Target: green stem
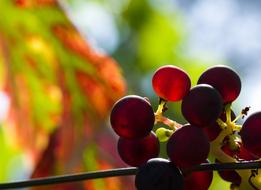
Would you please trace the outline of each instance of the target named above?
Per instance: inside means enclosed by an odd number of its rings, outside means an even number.
[[[211,154],[222,163],[232,162],[236,163],[240,163],[240,162],[232,157],[223,152],[224,151],[220,148],[223,146],[223,142],[226,136],[228,136],[233,135],[234,131],[239,131],[241,128],[241,126],[235,123],[239,117],[232,121],[231,120],[231,104],[229,104],[225,106],[226,118],[226,122],[224,122],[220,119],[216,120],[222,129],[221,133],[219,135],[215,140],[211,142],[210,151]],[[253,190],[255,185],[261,186],[260,181],[261,176],[259,176],[251,177],[251,182],[250,184],[248,179],[251,175],[251,170],[247,169],[241,170],[236,169],[235,171],[239,174],[242,180],[239,189],[242,190]]]
[[[164,116],[163,115],[164,111],[166,110],[166,106],[167,102],[166,100],[160,99],[158,107],[155,113],[154,112],[155,118],[155,122],[154,124],[160,123],[159,122],[164,124],[174,131],[178,128],[180,128],[182,125],[177,122],[170,119]]]

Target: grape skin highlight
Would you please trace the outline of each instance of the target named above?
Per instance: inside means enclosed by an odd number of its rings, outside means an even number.
[[[208,84],[214,87],[219,92],[222,97],[224,104],[229,103],[233,101],[239,96],[241,89],[241,81],[239,76],[236,71],[229,67],[224,65],[218,65],[211,67],[201,74],[200,78],[198,80],[198,84]]]
[[[152,80],[152,85],[154,90],[158,96],[166,100],[175,102],[181,100],[188,92],[190,88],[191,84],[190,78],[189,77],[187,73],[181,69],[175,66],[170,65],[166,65],[159,68],[154,74]]]

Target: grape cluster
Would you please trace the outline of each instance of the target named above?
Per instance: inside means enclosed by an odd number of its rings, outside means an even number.
[[[191,189],[198,190],[207,190],[212,182],[213,172],[206,172],[182,173],[182,170],[200,164],[208,162],[208,157],[214,158],[214,162],[220,163],[229,162],[237,162],[261,159],[261,112],[254,113],[248,117],[242,125],[237,124],[238,119],[245,117],[249,111],[249,107],[242,109],[241,113],[237,116],[232,109],[232,103],[236,100],[240,93],[241,89],[241,81],[239,75],[231,68],[227,66],[221,65],[214,66],[209,68],[201,74],[196,85],[191,88],[191,83],[190,78],[186,72],[180,68],[170,65],[159,67],[154,74],[152,80],[152,85],[155,92],[160,98],[158,109],[154,112],[148,98],[141,97],[136,95],[129,95],[124,97],[117,101],[111,111],[110,120],[112,128],[119,137],[118,144],[118,152],[123,161],[129,165],[139,167],[135,183],[138,190],[158,190],[162,189],[167,190]],[[245,172],[240,171],[219,171],[220,177],[227,181],[231,182],[233,187],[238,187],[243,184],[246,187],[255,189],[250,179],[253,177],[253,171]],[[187,123],[181,124],[163,115],[167,108],[167,103],[181,101],[181,111]],[[166,142],[166,149],[169,159],[159,159],[160,142]],[[157,123],[164,123],[165,127],[157,127]]]

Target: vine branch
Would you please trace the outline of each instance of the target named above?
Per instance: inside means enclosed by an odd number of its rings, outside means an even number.
[[[193,166],[189,168],[187,168],[182,170],[182,173],[187,173],[201,171],[211,171],[216,170],[214,171],[232,170],[236,170],[253,169],[257,169],[261,168],[261,161],[259,160],[257,161],[244,161],[236,163],[232,162],[228,163],[222,163],[204,164],[205,163],[198,165]]]
[[[84,173],[65,175],[47,177],[41,178],[37,178],[23,181],[19,181],[6,183],[0,183],[0,189],[8,189],[21,188],[35,186],[47,185],[63,183],[94,179],[110,177],[122,176],[135,175],[139,169],[135,167],[130,167],[128,168],[120,168],[104,170]],[[261,161],[248,161],[244,162],[232,163],[227,163],[203,164],[190,167],[182,170],[182,173],[187,173],[199,171],[203,171],[224,170],[231,170],[252,169],[256,169],[261,168]]]
[[[20,188],[36,186],[47,185],[63,183],[71,182],[75,182],[85,180],[95,179],[102,178],[120,176],[135,175],[137,171],[137,168],[133,167],[128,167],[130,168],[119,168],[115,169],[103,170],[91,172],[75,174],[64,175],[56,176],[52,176],[48,177],[38,178],[22,181],[13,182],[7,183],[0,183],[0,189],[7,189]]]

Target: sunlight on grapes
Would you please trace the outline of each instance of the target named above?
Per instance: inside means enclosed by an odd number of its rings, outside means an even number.
[[[245,147],[260,156],[260,151],[256,142],[260,142],[259,131],[250,125],[250,132],[242,133],[248,127],[240,128],[250,114],[261,109],[261,63],[261,45],[260,41],[261,27],[261,0],[222,0],[216,1],[204,0],[39,0],[0,0],[0,167],[0,180],[4,181],[85,171],[131,166],[139,166],[152,157],[167,157],[180,167],[208,162],[209,158],[213,164],[219,156],[225,160],[246,159],[240,157],[241,150],[248,151]],[[119,177],[114,182],[103,179],[75,184],[65,184],[61,189],[124,190],[133,190],[135,185],[132,178]],[[212,65],[228,65],[236,71],[236,75],[225,74],[219,71],[208,75],[206,80],[201,79],[204,71]],[[210,190],[229,190],[229,185],[215,171]],[[245,106],[250,106],[249,114],[237,123],[231,120],[231,112],[238,115]],[[168,67],[177,66],[174,72],[159,74],[159,79],[155,78],[157,69],[164,65]],[[211,181],[210,177],[195,177],[198,182],[205,181],[208,186]],[[196,129],[185,134],[187,122]],[[204,84],[209,93],[193,89],[203,89]],[[110,124],[120,138],[109,129]],[[180,140],[169,140],[174,138],[180,133]],[[245,177],[244,187],[250,187]],[[261,184],[261,176],[254,179]],[[255,126],[259,126],[259,121],[254,121]],[[242,141],[236,143],[235,136]],[[157,137],[153,134],[158,128]],[[158,138],[164,142],[159,145]]]

